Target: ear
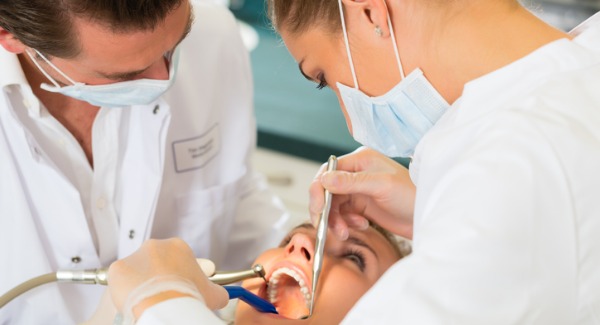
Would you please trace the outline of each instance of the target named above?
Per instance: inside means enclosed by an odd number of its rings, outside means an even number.
[[[19,54],[25,52],[26,46],[20,41],[11,33],[0,27],[0,45],[7,51],[15,54]]]
[[[350,24],[354,26],[353,22],[357,19],[369,25],[370,32],[374,35],[376,34],[375,29],[378,28],[382,31],[380,36],[385,37],[389,37],[390,33],[387,19],[388,15],[388,9],[385,0],[342,0],[346,17]]]

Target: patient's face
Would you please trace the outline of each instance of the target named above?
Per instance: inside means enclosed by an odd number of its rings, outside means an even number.
[[[235,324],[277,324],[281,323],[326,324],[338,324],[357,301],[399,257],[389,241],[380,233],[372,228],[365,231],[350,230],[349,240],[341,241],[331,234],[327,236],[322,272],[318,284],[313,316],[305,320],[299,320],[303,316],[308,315],[312,280],[312,266],[314,258],[315,229],[310,223],[294,228],[278,248],[268,250],[258,257],[256,262],[264,265],[268,287],[261,278],[244,281],[243,286],[274,304],[280,315],[259,313],[243,302],[238,303],[235,320]]]

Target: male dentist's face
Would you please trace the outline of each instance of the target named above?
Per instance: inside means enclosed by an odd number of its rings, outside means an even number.
[[[259,313],[241,301],[238,305],[235,324],[277,324],[281,323],[328,324],[338,324],[356,302],[399,257],[389,241],[380,233],[372,228],[362,231],[350,230],[349,240],[340,241],[333,235],[327,236],[323,266],[317,290],[313,316],[305,320],[299,320],[303,316],[308,315],[312,278],[312,266],[314,258],[315,228],[307,223],[294,229],[278,248],[268,250],[258,257],[256,261],[264,266],[268,283],[268,288],[261,278],[244,281],[243,286],[273,303],[280,315]]]
[[[65,59],[55,57],[50,59],[52,63],[73,80],[91,85],[108,84],[121,81],[140,79],[152,79],[165,80],[169,78],[168,65],[164,55],[175,48],[187,35],[190,30],[192,22],[191,6],[188,1],[183,1],[179,6],[166,16],[165,20],[161,22],[153,30],[116,32],[104,26],[93,21],[75,18],[74,25],[81,48],[81,52],[75,58]],[[68,81],[38,57],[37,62],[56,80],[65,85],[71,85]],[[28,60],[30,60],[28,56],[22,56]]]

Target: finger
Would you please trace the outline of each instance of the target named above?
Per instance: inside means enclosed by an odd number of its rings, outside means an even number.
[[[212,310],[222,309],[226,306],[229,300],[229,296],[226,290],[221,286],[208,281],[207,285],[206,290],[201,291],[205,300],[207,307]]]
[[[348,226],[348,227],[353,228],[359,230],[364,230],[368,229],[369,225],[369,223],[368,219],[361,215],[357,214],[344,214],[344,219],[345,219]]]
[[[314,179],[309,188],[309,214],[312,222],[315,227],[318,222],[318,218],[323,209],[324,205],[324,189],[320,181],[320,174],[318,174],[317,178]]]
[[[208,259],[201,258],[197,258],[196,260],[203,272],[206,276],[211,276],[215,274],[216,268],[214,262]]]
[[[337,238],[341,240],[345,240],[348,238],[349,234],[348,226],[340,213],[339,209],[340,203],[332,205],[328,221],[328,226]],[[341,201],[339,200],[343,198],[337,198],[336,202],[337,201]]]
[[[351,172],[358,172],[370,169],[374,166],[377,165],[381,158],[388,158],[378,152],[369,148],[363,146],[348,154],[338,157],[337,162],[337,170],[341,170]]]
[[[382,189],[382,185],[387,185],[389,181],[389,176],[383,175],[378,173],[366,172],[358,172],[333,171],[329,172],[325,172],[321,177],[321,185],[334,194],[364,194],[368,196],[374,196],[380,193]]]

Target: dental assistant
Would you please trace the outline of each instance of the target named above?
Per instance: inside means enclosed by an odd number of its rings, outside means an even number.
[[[269,0],[269,12],[274,25],[305,76],[319,84],[318,88],[329,87],[337,94],[352,135],[367,147],[339,159],[338,171],[319,174],[311,188],[311,215],[317,215],[323,208],[323,187],[335,193],[330,225],[338,237],[348,236],[347,226],[364,227],[362,214],[398,234],[413,238],[413,254],[394,265],[352,309],[342,324],[600,324],[600,171],[600,13],[567,34],[545,24],[514,0],[405,0],[393,1],[371,0]],[[139,322],[159,316],[172,317],[199,312],[199,308],[185,305],[202,302],[189,298],[167,300],[145,309]],[[412,156],[410,172],[386,156]],[[223,302],[216,297],[206,303],[213,307]],[[202,285],[197,285],[200,292],[208,292]],[[351,216],[342,220],[339,213]]]
[[[249,160],[255,147],[256,131],[252,105],[252,82],[248,56],[240,38],[235,18],[224,8],[183,0],[121,1],[70,0],[66,1],[14,0],[0,3],[0,125],[0,294],[28,279],[60,269],[90,269],[102,267],[132,253],[148,238],[179,237],[188,243],[196,256],[210,258],[225,270],[245,267],[263,250],[277,244],[287,231],[287,215],[259,175],[253,172]],[[0,324],[71,324],[88,319],[96,307],[103,287],[47,284],[19,297],[0,310]]]

